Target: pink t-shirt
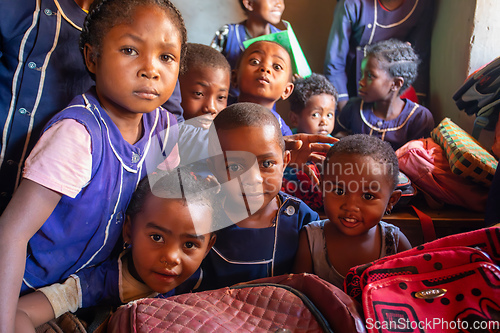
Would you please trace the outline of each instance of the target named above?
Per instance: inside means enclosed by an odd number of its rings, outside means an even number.
[[[31,180],[43,186],[67,196],[74,198],[81,190],[90,181],[92,169],[91,138],[85,126],[73,119],[65,119],[56,123],[44,132],[26,160],[23,172],[23,177]]]

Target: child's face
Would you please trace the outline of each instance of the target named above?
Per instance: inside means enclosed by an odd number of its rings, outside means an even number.
[[[222,68],[206,67],[195,67],[179,77],[182,99],[181,105],[184,111],[184,116],[185,120],[194,118],[195,123],[200,127],[208,129],[217,113],[227,106],[227,99],[230,82],[230,72]]]
[[[351,154],[340,154],[331,158],[324,171],[325,175],[322,180],[322,186],[324,193],[324,207],[326,215],[340,233],[350,236],[357,236],[365,233],[378,224],[387,209],[391,209],[400,198],[401,192],[393,190],[393,183],[387,165],[378,163],[370,157]]]
[[[311,96],[307,102],[304,109],[298,114],[292,112],[290,115],[292,122],[297,128],[298,133],[317,134],[321,134],[326,135],[330,134],[333,130],[335,122],[335,112],[336,104],[334,96],[322,93],[324,94],[315,95]]]
[[[161,198],[149,193],[141,211],[137,214],[132,222],[128,217],[124,227],[124,240],[131,245],[133,263],[130,268],[132,276],[143,282],[156,292],[165,293],[178,286],[194,273],[198,268],[215,241],[215,236],[211,237],[210,233],[212,210],[209,206],[197,205],[194,210],[187,207],[181,200]],[[195,215],[204,216],[203,228],[197,223],[197,229],[193,223],[193,219],[197,219]]]
[[[179,31],[165,11],[155,6],[137,6],[130,22],[117,25],[111,28],[102,41],[100,51],[87,44],[85,51],[86,64],[90,72],[95,73],[97,94],[102,105],[111,116],[119,117],[128,116],[132,113],[140,114],[150,112],[167,101],[175,87],[178,75],[181,50],[181,43]]]
[[[362,76],[359,82],[359,89],[358,94],[365,102],[369,103],[382,101],[390,99],[392,97],[391,92],[394,92],[395,86],[395,80],[390,75],[379,60],[372,56],[370,56],[363,59],[361,67]]]
[[[270,124],[262,127],[243,127],[227,130],[221,130],[217,132],[224,157],[216,157],[211,160],[211,168],[214,174],[222,185],[226,195],[225,204],[226,211],[235,211],[240,209],[244,212],[248,211],[252,214],[265,207],[275,198],[281,188],[284,168],[289,161],[289,152],[283,153],[282,149],[277,141],[276,128]],[[237,178],[239,181],[226,182]]]
[[[252,10],[248,12],[248,15],[257,17],[268,23],[275,25],[281,23],[281,18],[285,8],[284,0],[250,0],[248,2]]]
[[[275,43],[262,41],[251,44],[242,56],[240,63],[239,68],[234,71],[233,78],[233,82],[240,91],[239,102],[253,102],[271,108],[278,99],[287,99],[293,90],[293,83],[291,83],[291,61],[288,52],[282,47]]]

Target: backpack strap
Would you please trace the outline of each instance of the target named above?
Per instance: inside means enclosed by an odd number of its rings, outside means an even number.
[[[424,243],[426,243],[434,240],[437,238],[436,235],[434,227],[433,222],[430,216],[424,213],[418,209],[413,205],[411,205],[411,206],[417,215],[419,219],[421,224],[424,241]]]

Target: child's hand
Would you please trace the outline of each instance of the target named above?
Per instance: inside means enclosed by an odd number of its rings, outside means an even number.
[[[301,170],[308,175],[311,180],[316,184],[319,184],[319,180],[312,170],[306,166],[306,162],[312,162],[316,164],[323,163],[325,156],[318,153],[322,153],[326,154],[330,148],[330,144],[334,144],[339,139],[319,134],[303,134],[303,133],[284,137],[285,143],[285,149],[291,151],[291,158],[289,166],[295,167]]]

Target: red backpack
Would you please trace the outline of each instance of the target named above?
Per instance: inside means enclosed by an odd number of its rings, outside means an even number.
[[[367,331],[373,332],[497,332],[500,328],[500,227],[492,227],[471,232],[449,236],[379,260],[352,268],[346,276],[344,287],[345,292],[362,303]]]

